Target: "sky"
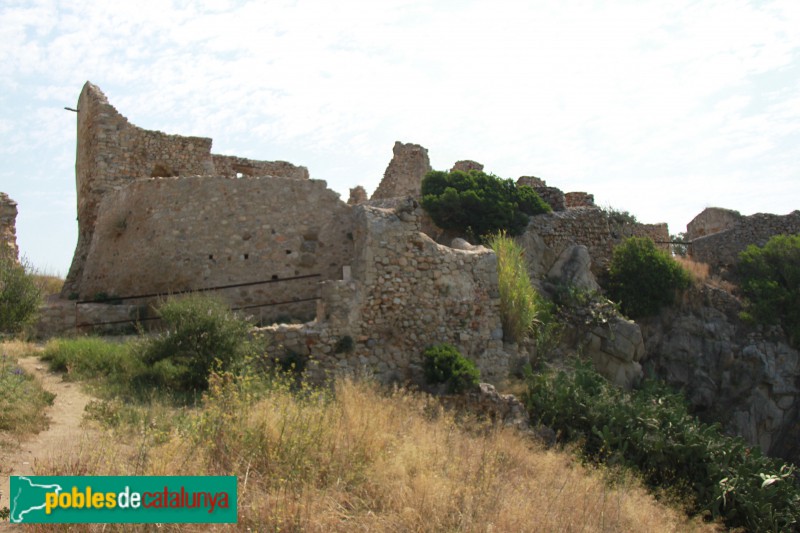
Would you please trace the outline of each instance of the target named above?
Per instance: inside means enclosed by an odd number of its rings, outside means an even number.
[[[591,191],[598,205],[629,211],[644,223],[668,222],[672,233],[684,231],[687,223],[707,206],[727,207],[747,215],[759,212],[785,214],[800,208],[800,1],[749,2],[744,0],[706,1],[437,0],[321,1],[138,0],[129,2],[46,0],[0,0],[0,189],[18,202],[17,237],[21,253],[39,270],[65,275],[77,241],[75,177],[76,115],[63,107],[75,107],[83,83],[91,80],[134,125],[167,133],[213,137],[212,152],[266,160],[283,160],[308,167],[312,179],[323,179],[346,200],[349,188],[362,184],[372,194],[382,177],[397,139],[427,147],[433,168],[445,170],[461,159],[474,159],[502,178],[536,175],[564,191]]]

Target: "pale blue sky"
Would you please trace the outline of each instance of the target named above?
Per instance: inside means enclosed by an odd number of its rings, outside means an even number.
[[[371,193],[380,181],[395,140],[427,146],[434,168],[447,169],[458,159],[475,159],[499,176],[537,175],[560,189],[591,191],[599,204],[629,210],[644,222],[668,221],[672,232],[684,231],[686,223],[707,206],[784,214],[800,207],[800,2],[692,1],[479,1],[421,2],[412,0],[287,2],[138,0],[134,2],[0,1],[0,188],[20,204],[17,228],[20,250],[38,267],[64,274],[69,267],[77,236],[74,172],[76,115],[62,109],[74,105],[85,80],[98,84],[121,113],[139,127],[214,138],[213,152],[263,159],[280,159],[307,166],[313,178],[323,179],[346,199],[348,188],[361,184]]]

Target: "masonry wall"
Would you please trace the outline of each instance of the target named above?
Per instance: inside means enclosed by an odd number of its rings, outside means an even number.
[[[758,214],[739,218],[733,223],[731,228],[720,232],[693,239],[689,251],[692,258],[696,261],[707,263],[715,268],[728,268],[736,264],[739,253],[751,244],[762,246],[774,235],[785,234],[800,234],[800,209],[784,216],[771,214]]]
[[[687,224],[687,229],[685,237],[689,241],[733,228],[742,217],[738,211],[721,208],[711,207],[705,209]]]
[[[97,215],[96,226],[77,296],[84,300],[100,293],[119,297],[155,293],[165,293],[249,282],[271,281],[263,285],[230,289],[222,294],[235,306],[302,300],[317,297],[319,281],[341,279],[343,267],[349,264],[353,255],[352,208],[340,200],[338,194],[328,189],[324,181],[283,178],[263,178],[186,177],[182,178],[137,180],[107,195]],[[304,318],[313,318],[316,302],[308,301],[292,306],[275,308],[273,314],[287,314]],[[320,277],[289,281],[280,280],[313,274]]]
[[[92,239],[99,206],[106,195],[139,178],[203,175],[216,175],[215,158],[226,171],[235,162],[227,156],[211,156],[211,138],[169,135],[159,131],[146,130],[133,125],[112,106],[99,88],[87,81],[83,88],[78,101],[76,175],[79,233],[75,254],[61,296],[83,291],[78,282],[84,277],[82,273]],[[255,169],[260,164],[276,173],[297,177],[307,171],[303,168],[280,162],[272,164],[241,159]]]
[[[620,244],[628,237],[649,237],[663,250],[669,250],[669,232],[667,224],[630,224],[610,225],[607,215],[598,207],[573,207],[562,211],[538,215],[531,218],[527,232],[536,234],[550,250],[553,258],[557,257],[568,247],[574,245],[583,245],[587,247],[592,261],[592,271],[596,276],[606,269],[611,259],[614,247]],[[526,246],[528,239],[523,238],[521,242]]]
[[[421,193],[421,182],[423,178],[431,169],[427,149],[419,145],[409,143],[405,144],[397,141],[393,148],[393,157],[388,166],[381,182],[370,199],[375,200],[409,196],[419,197]]]
[[[495,254],[484,248],[465,251],[439,245],[420,232],[417,215],[401,220],[393,211],[359,205],[356,209],[355,237],[356,247],[351,280],[324,283],[316,324],[300,326],[274,326],[267,329],[275,340],[277,353],[283,349],[311,357],[318,376],[332,372],[364,370],[383,381],[419,380],[421,376],[422,352],[429,345],[446,342],[457,346],[465,356],[475,361],[485,378],[491,379],[507,375],[510,357],[503,351]],[[348,337],[353,340],[352,350],[341,350],[341,340]]]
[[[0,256],[7,255],[17,260],[19,254],[16,239],[16,230],[17,204],[4,193],[0,193]]]
[[[299,166],[283,161],[262,161],[233,156],[211,154],[214,167],[213,174],[218,176],[235,177],[239,174],[246,176],[256,177],[261,176],[269,176],[284,177],[298,179],[308,179],[309,175],[308,171],[305,167]]]

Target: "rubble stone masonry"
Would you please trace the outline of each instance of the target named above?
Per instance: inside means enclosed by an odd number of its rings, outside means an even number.
[[[93,240],[88,249],[78,297],[91,299],[97,293],[120,296],[173,292],[260,281],[275,282],[256,286],[236,288],[223,294],[235,306],[316,298],[319,281],[341,279],[344,266],[350,263],[353,253],[351,207],[340,200],[338,194],[328,189],[324,181],[272,178],[181,177],[177,178],[136,180],[109,194],[98,212]],[[314,317],[315,302],[309,301],[291,310],[288,314]],[[320,277],[289,281],[280,280],[313,274]]]
[[[78,101],[76,176],[79,234],[75,254],[62,293],[64,297],[83,291],[79,285],[89,248],[92,241],[99,206],[106,195],[139,178],[203,175],[216,175],[215,160],[222,166],[224,175],[236,175],[235,165],[295,178],[308,176],[306,169],[282,162],[259,162],[226,156],[214,156],[210,153],[212,142],[210,138],[173,135],[142,129],[132,124],[113,107],[99,88],[88,82],[84,86]]]
[[[19,253],[16,238],[16,230],[17,204],[4,193],[0,193],[0,256],[7,255],[17,260]]]

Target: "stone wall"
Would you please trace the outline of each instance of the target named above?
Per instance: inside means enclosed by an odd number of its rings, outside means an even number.
[[[547,253],[529,252],[528,260],[532,267],[532,276],[537,277],[548,271],[557,257],[572,245],[586,245],[592,260],[592,271],[596,276],[606,269],[612,256],[614,247],[620,244],[628,237],[648,237],[656,242],[659,248],[669,251],[669,232],[667,224],[611,223],[606,213],[598,207],[576,207],[561,211],[533,216],[525,233],[520,241],[527,250],[537,250],[542,247],[534,243],[540,239],[549,249]]]
[[[421,182],[424,176],[432,170],[430,164],[427,148],[414,144],[404,144],[397,141],[393,148],[393,157],[386,170],[383,179],[370,199],[374,200],[410,196],[419,198],[421,189]]]
[[[406,380],[421,381],[422,350],[429,345],[446,342],[457,346],[465,356],[475,361],[485,378],[491,379],[507,375],[510,357],[503,351],[495,254],[481,246],[471,250],[457,250],[437,244],[419,231],[418,213],[401,219],[394,211],[359,205],[355,218],[355,257],[352,267],[352,279],[323,283],[316,322],[300,326],[276,325],[265,329],[275,340],[277,354],[290,352],[311,358],[314,373],[320,376],[328,372],[366,370],[382,381]],[[346,338],[353,340],[351,349],[343,350],[341,341]]]
[[[685,239],[690,241],[704,236],[713,234],[733,228],[736,223],[743,217],[738,211],[721,208],[711,207],[705,209],[687,224],[687,230],[685,235]]]
[[[270,173],[296,177],[307,177],[307,170],[282,162],[260,162],[226,156],[211,156],[211,138],[178,136],[142,129],[132,124],[112,106],[99,88],[87,81],[82,90],[78,102],[76,176],[79,234],[73,261],[62,291],[63,297],[82,290],[76,283],[83,278],[83,270],[93,236],[98,209],[105,196],[134,180],[147,177],[166,177],[216,174],[215,159],[224,169],[224,174],[236,175],[233,167],[237,163]]]
[[[341,280],[343,267],[350,264],[353,252],[351,207],[340,201],[338,194],[328,189],[324,181],[272,178],[185,177],[181,178],[136,180],[107,195],[99,211],[82,278],[75,282],[77,298],[90,299],[99,293],[121,297],[157,293],[161,294],[243,283],[267,281],[271,283],[247,287],[235,287],[220,294],[236,307],[272,302],[292,302],[316,297],[320,280]],[[310,318],[314,316],[315,302],[309,301],[274,308],[274,313]],[[286,279],[315,274],[319,276],[290,281]]]
[[[787,215],[759,214],[738,218],[729,224],[729,228],[719,232],[692,239],[689,254],[696,261],[706,263],[715,269],[726,269],[735,265],[738,259],[738,254],[751,244],[762,246],[773,236],[781,234],[800,234],[800,209]]]
[[[456,170],[466,172],[473,170],[477,171],[482,172],[484,168],[483,164],[470,160],[462,160],[456,162],[452,168],[451,172]]]
[[[565,203],[567,208],[584,207],[595,207],[594,195],[584,192],[569,192],[565,194]]]
[[[309,179],[308,169],[302,166],[297,166],[284,161],[262,161],[243,158],[241,157],[211,154],[214,167],[213,175],[229,177],[238,177],[242,176],[257,177],[269,176],[290,178],[297,179]]]
[[[0,193],[0,256],[8,255],[18,261],[19,253],[16,238],[16,229],[17,203],[10,199],[8,195],[4,193]]]
[[[526,185],[534,189],[541,198],[550,205],[553,211],[564,211],[566,208],[564,192],[557,188],[547,186],[545,181],[533,176],[523,176],[517,179],[517,186]]]

